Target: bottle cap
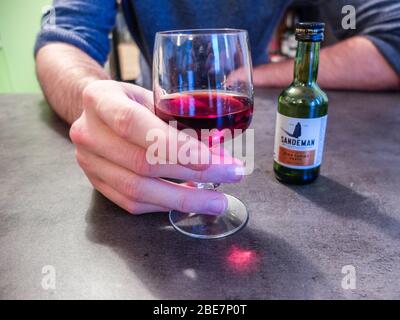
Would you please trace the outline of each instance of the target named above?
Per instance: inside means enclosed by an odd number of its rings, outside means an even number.
[[[301,22],[296,24],[295,32],[295,36],[296,40],[301,41],[305,41],[316,42],[323,41],[324,37],[324,30],[325,24],[320,22]]]

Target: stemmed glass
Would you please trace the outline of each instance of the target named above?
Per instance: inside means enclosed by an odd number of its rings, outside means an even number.
[[[210,148],[224,140],[228,136],[233,136],[240,128],[242,132],[247,129],[251,121],[253,110],[253,92],[251,56],[249,50],[247,31],[232,29],[199,29],[158,32],[156,35],[153,64],[153,89],[156,115],[166,122],[176,121],[179,129],[191,128],[195,130],[200,140],[200,129],[215,129],[208,142]],[[170,212],[170,221],[174,228],[184,234],[195,238],[212,239],[224,237],[239,231],[248,221],[248,213],[244,204],[239,199],[227,194],[228,206],[225,212],[218,216],[181,212],[174,210]],[[206,188],[211,189],[217,186],[213,183],[193,183],[199,188]],[[232,134],[226,136],[227,131]]]

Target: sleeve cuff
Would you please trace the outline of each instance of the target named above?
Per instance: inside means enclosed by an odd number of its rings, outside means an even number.
[[[34,48],[34,53],[35,57],[40,48],[50,43],[57,42],[61,42],[70,44],[82,50],[83,51],[103,66],[107,59],[107,56],[104,56],[85,40],[75,33],[69,30],[59,29],[45,29],[40,31],[37,37],[36,42]]]
[[[381,53],[389,64],[390,64],[397,74],[398,75],[400,76],[400,52],[389,43],[385,41],[380,38],[373,35],[364,35],[370,40],[371,40]]]

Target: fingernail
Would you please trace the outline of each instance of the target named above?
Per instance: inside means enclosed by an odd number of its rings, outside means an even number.
[[[243,167],[244,165],[243,161],[239,160],[241,159],[233,158],[233,164]]]
[[[227,200],[225,196],[222,196],[222,197],[214,199],[210,199],[207,203],[207,207],[206,208],[209,213],[218,215],[224,213],[227,207]]]
[[[243,166],[230,166],[229,168],[228,166],[227,172],[229,179],[235,181],[240,181],[244,175],[245,174],[245,170]]]

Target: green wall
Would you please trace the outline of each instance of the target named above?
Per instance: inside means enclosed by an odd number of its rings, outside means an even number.
[[[33,49],[35,38],[40,26],[40,21],[42,9],[45,5],[51,4],[52,0],[0,0],[0,93],[11,92],[39,92],[40,89],[36,79],[33,55]]]

